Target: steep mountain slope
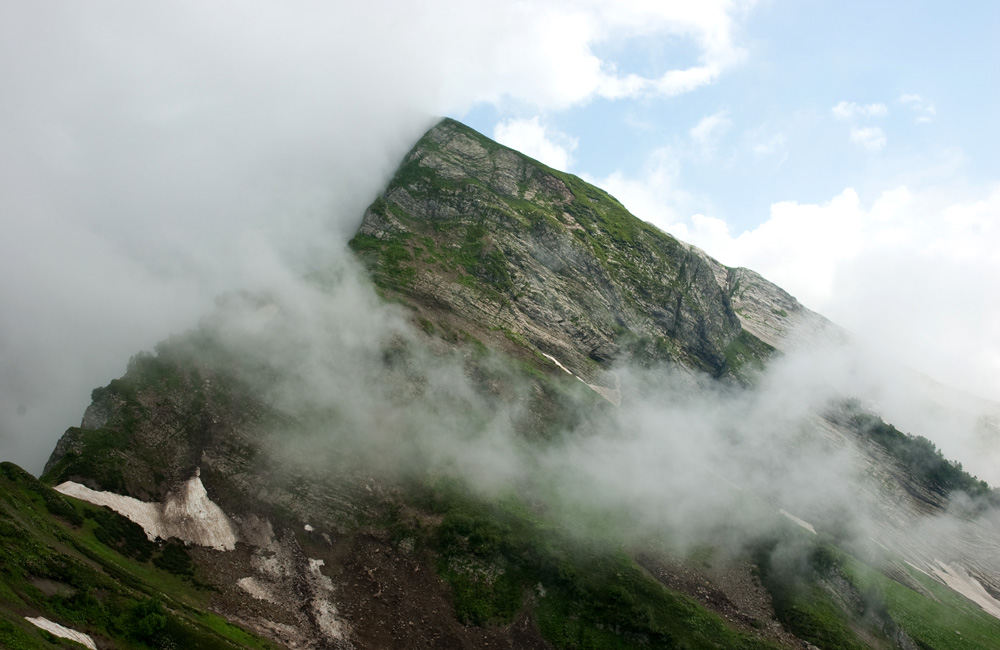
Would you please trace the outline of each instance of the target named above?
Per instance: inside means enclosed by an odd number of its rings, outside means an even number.
[[[0,561],[0,647],[16,649],[68,647],[61,638],[67,637],[90,647],[171,647],[228,649],[237,648],[276,648],[275,644],[254,636],[207,611],[209,586],[192,578],[194,567],[188,550],[180,544],[155,545],[147,540],[138,526],[108,510],[66,499],[14,465],[0,463]],[[64,629],[56,634],[43,630],[44,621],[59,622]]]
[[[417,310],[441,309],[457,316],[470,328],[499,327],[516,333],[537,349],[556,358],[573,373],[592,383],[607,384],[599,369],[623,357],[643,362],[672,361],[718,376],[737,374],[742,363],[766,357],[770,347],[742,327],[731,302],[740,280],[717,281],[714,268],[705,256],[629,214],[613,197],[575,177],[552,170],[495,143],[453,121],[445,120],[422,138],[408,155],[384,195],[367,210],[359,233],[352,243],[355,250],[378,253],[374,274],[381,285],[408,297]]]
[[[1000,620],[988,614],[1000,587],[993,494],[921,441],[899,433],[855,402],[820,402],[783,422],[781,410],[756,407],[768,395],[764,368],[779,366],[785,352],[845,339],[844,333],[750,270],[729,268],[636,218],[605,192],[512,151],[451,120],[443,120],[415,145],[382,195],[369,207],[352,245],[375,285],[338,262],[284,293],[231,295],[198,327],[132,359],[124,376],[97,390],[80,426],[65,432],[41,477],[69,499],[8,468],[5,534],[35,541],[12,549],[0,601],[10,637],[25,647],[46,647],[47,637],[30,629],[22,617],[42,615],[92,634],[104,647],[171,647],[178,637],[132,632],[107,618],[118,599],[157,598],[156,615],[172,622],[214,612],[269,641],[227,631],[224,642],[292,647],[743,648],[990,648],[1000,646]],[[634,446],[644,421],[702,409],[736,413],[702,427],[678,428],[680,443],[665,447]],[[82,581],[53,575],[51,563],[87,561],[103,590],[90,610],[62,603],[87,594]],[[807,448],[818,459],[815,496],[791,495],[782,478]],[[107,505],[142,526],[143,533],[120,518],[76,499]],[[639,466],[683,478],[654,484]],[[689,410],[657,411],[667,392]],[[684,508],[684,500],[717,510],[712,517]],[[850,473],[820,475],[826,461]],[[613,471],[634,448],[633,465]],[[665,455],[650,465],[650,448]]]

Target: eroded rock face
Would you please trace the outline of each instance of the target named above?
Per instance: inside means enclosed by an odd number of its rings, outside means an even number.
[[[673,361],[719,376],[730,374],[732,362],[728,349],[743,330],[725,288],[716,281],[713,267],[704,257],[666,234],[632,216],[614,198],[572,176],[551,169],[488,140],[456,122],[445,120],[429,132],[409,154],[388,189],[366,212],[354,248],[372,256],[377,280],[387,289],[410,298],[409,302],[433,321],[436,309],[462,321],[472,331],[494,328],[510,332],[536,350],[551,356],[588,383],[613,387],[613,381],[603,373],[619,359]]]
[[[729,296],[731,305],[739,319],[743,329],[775,349],[789,350],[799,345],[845,339],[847,334],[824,317],[804,307],[799,301],[784,290],[750,269],[726,267],[700,249],[689,245],[689,250],[700,257],[710,268],[719,287]]]

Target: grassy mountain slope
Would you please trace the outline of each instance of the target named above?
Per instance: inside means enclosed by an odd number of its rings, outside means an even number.
[[[6,463],[0,464],[0,600],[0,646],[17,650],[64,647],[64,643],[26,621],[25,617],[41,616],[91,636],[102,647],[139,648],[275,648],[274,644],[257,637],[209,612],[207,607],[212,588],[198,580],[200,574],[183,545],[149,542],[139,527],[114,512],[61,496],[16,466]]]

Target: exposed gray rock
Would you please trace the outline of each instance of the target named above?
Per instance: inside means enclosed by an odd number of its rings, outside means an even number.
[[[717,284],[727,295],[743,329],[752,334],[758,339],[779,350],[789,350],[800,345],[833,340],[845,340],[847,333],[822,316],[806,308],[795,298],[778,286],[751,270],[740,267],[726,267],[697,247],[688,245],[689,250],[700,257],[711,269]]]
[[[100,429],[106,427],[111,415],[111,411],[107,403],[95,401],[89,405],[84,414],[80,427],[83,429]]]
[[[719,376],[737,374],[729,347],[745,328],[731,306],[726,284],[717,282],[712,260],[629,214],[615,199],[572,176],[552,170],[523,155],[489,141],[453,121],[444,120],[416,145],[385,193],[366,213],[359,233],[395,245],[392,261],[380,250],[375,275],[387,289],[410,297],[414,306],[433,305],[464,321],[470,330],[502,329],[523,340],[535,350],[551,355],[588,383],[613,387],[608,370],[625,357],[640,362],[677,362]]]

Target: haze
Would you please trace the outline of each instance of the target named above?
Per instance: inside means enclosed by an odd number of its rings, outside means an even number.
[[[951,384],[996,400],[1000,395],[1000,346],[992,325],[1000,320],[998,244],[996,90],[983,83],[998,55],[988,27],[997,23],[993,4],[939,17],[926,2],[910,8],[904,24],[885,14],[854,22],[860,6],[816,2],[811,15],[789,2],[627,3],[548,3],[544,9],[516,3],[388,2],[362,8],[349,3],[6,3],[0,10],[0,220],[0,452],[37,473],[62,430],[78,423],[93,388],[121,374],[129,356],[193,325],[226,289],[279,289],[311,267],[338,257],[364,211],[412,143],[440,115],[451,115],[534,156],[600,183],[639,215],[731,264],[748,265],[883,350]],[[804,56],[828,31],[833,10],[858,31],[838,56]],[[904,44],[903,32],[939,39],[937,68]],[[961,431],[934,431],[941,446]],[[846,56],[853,46],[868,58]]]

